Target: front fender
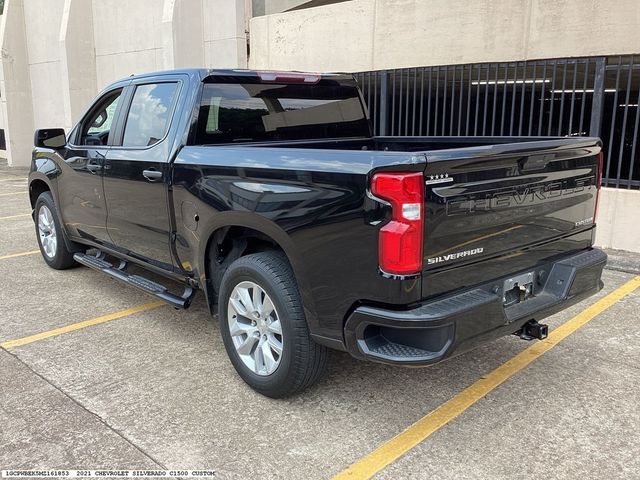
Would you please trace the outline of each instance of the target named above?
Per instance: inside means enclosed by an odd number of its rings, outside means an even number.
[[[36,198],[32,198],[32,186],[35,182],[40,181],[44,182],[50,191],[57,205],[58,204],[57,191],[54,187],[57,178],[61,173],[60,167],[52,157],[58,155],[55,150],[47,149],[35,148],[33,152],[31,167],[28,179],[30,197],[33,209]]]

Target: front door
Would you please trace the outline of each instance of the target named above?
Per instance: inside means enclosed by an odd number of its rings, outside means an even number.
[[[59,207],[66,230],[70,236],[90,240],[100,244],[110,243],[106,222],[107,216],[105,198],[103,188],[103,172],[110,141],[113,137],[112,126],[116,125],[115,119],[119,111],[120,100],[123,92],[123,88],[117,88],[104,94],[87,113],[70,135],[67,147],[62,153],[66,167],[58,179]]]
[[[124,253],[137,257],[163,268],[171,269],[173,264],[170,248],[170,223],[168,207],[168,189],[169,159],[171,148],[168,133],[180,86],[180,81],[160,81],[152,83],[148,81],[131,84],[127,93],[128,110],[122,114],[123,128],[106,158],[104,172],[104,186],[108,212],[107,224],[110,237],[116,247]]]

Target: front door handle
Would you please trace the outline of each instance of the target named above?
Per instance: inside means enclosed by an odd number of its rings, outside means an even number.
[[[162,172],[152,168],[150,169],[144,170],[142,173],[145,178],[150,182],[154,182],[162,178]]]
[[[94,174],[99,172],[103,169],[103,165],[91,163],[86,165],[86,169],[90,172]]]

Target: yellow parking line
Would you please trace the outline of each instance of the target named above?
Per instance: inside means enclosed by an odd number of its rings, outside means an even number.
[[[160,301],[153,302],[141,305],[117,312],[109,314],[88,320],[79,322],[62,327],[25,337],[0,343],[0,348],[8,349],[29,344],[38,341],[74,331],[114,320],[137,313],[160,307],[167,303]]]
[[[11,254],[3,256],[0,256],[0,260],[8,259],[18,257],[32,255],[39,253],[40,253],[40,250],[31,250],[33,251],[29,251]]]
[[[29,217],[32,215],[28,213],[25,214],[20,214],[2,217],[0,217],[0,220],[5,220],[19,218]]]
[[[22,191],[20,192],[16,192],[4,193],[0,193],[0,196],[19,195],[26,195],[27,193],[26,191]]]
[[[511,377],[520,371],[605,310],[640,287],[640,276],[637,276],[598,301],[550,333],[547,339],[535,343],[479,380],[387,442],[346,469],[336,475],[333,479],[368,479],[404,455],[431,435],[457,417],[478,401]]]

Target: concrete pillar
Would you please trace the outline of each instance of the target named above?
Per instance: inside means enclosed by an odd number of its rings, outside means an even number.
[[[247,45],[245,19],[247,12],[247,6],[245,0],[204,0],[204,32],[205,66],[213,68],[247,68]]]
[[[27,0],[23,2],[24,9],[25,31],[27,46],[27,60],[29,67],[33,108],[33,118],[35,128],[62,127],[64,106],[62,92],[60,61],[60,48],[59,44],[60,24],[64,7],[64,0]]]
[[[30,75],[28,60],[24,8],[23,0],[5,0],[4,13],[1,17],[0,34],[2,54],[0,64],[0,90],[2,114],[5,120],[5,136],[7,144],[7,157],[9,166],[26,166],[30,165],[33,142],[34,123]]]
[[[97,87],[98,91],[112,82],[132,74],[137,74],[161,70],[165,68],[163,50],[162,20],[163,14],[163,3],[153,0],[140,0],[124,2],[120,0],[92,0],[92,5]]]
[[[64,128],[70,129],[80,116],[97,92],[96,71],[92,3],[85,0],[65,0],[59,34],[60,63],[61,77],[61,93],[64,105]]]
[[[200,67],[204,65],[203,9],[201,0],[165,0],[163,11],[162,26],[163,52],[163,68],[170,69],[177,68]]]

